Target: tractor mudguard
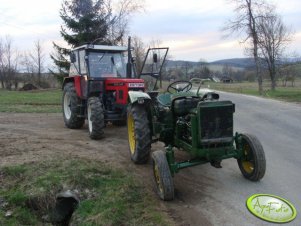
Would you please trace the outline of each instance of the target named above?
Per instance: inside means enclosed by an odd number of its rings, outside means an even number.
[[[128,94],[129,101],[128,102],[132,104],[138,102],[136,103],[141,104],[145,103],[146,100],[151,100],[151,97],[146,93],[139,91],[129,91]]]
[[[219,94],[209,89],[200,89],[197,94],[199,94],[197,95],[203,99],[205,99],[218,100],[219,98]]]

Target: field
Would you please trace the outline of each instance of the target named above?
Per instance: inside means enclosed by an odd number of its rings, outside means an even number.
[[[268,98],[276,99],[290,102],[301,103],[301,80],[298,80],[295,85],[294,87],[288,86],[286,87],[278,86],[275,91],[270,90],[270,86],[269,82],[265,81],[263,86],[264,90],[264,92],[263,97]],[[216,83],[210,82],[212,83],[207,83],[206,82],[205,87],[209,87],[212,89],[224,91],[229,92],[239,93],[243,94],[259,96],[258,89],[258,85],[256,82],[228,83],[230,84],[220,83]]]
[[[0,90],[0,112],[5,112],[32,113],[30,112],[39,113],[50,113],[61,112],[61,97],[62,93],[61,90],[56,89],[54,90],[30,91],[12,91]]]

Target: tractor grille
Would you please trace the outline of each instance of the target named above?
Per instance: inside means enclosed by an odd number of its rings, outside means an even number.
[[[200,121],[199,122],[200,130],[200,134],[201,144],[227,143],[232,142],[233,132],[233,122],[234,104],[230,101],[220,101],[218,102],[203,102],[198,105]]]

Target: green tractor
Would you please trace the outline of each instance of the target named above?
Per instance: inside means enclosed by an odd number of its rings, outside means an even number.
[[[263,178],[266,168],[266,163],[264,151],[260,142],[254,135],[237,133],[233,133],[233,114],[235,111],[235,105],[230,101],[220,101],[218,94],[207,89],[202,89],[202,80],[198,79],[194,79],[189,81],[177,81],[169,84],[165,93],[155,91],[143,92],[129,91],[129,103],[127,113],[127,119],[128,139],[131,159],[134,163],[139,164],[146,163],[151,155],[153,165],[153,172],[158,194],[162,200],[172,200],[174,197],[174,191],[173,176],[181,169],[194,166],[201,164],[208,163],[217,168],[221,168],[221,161],[224,159],[233,158],[237,159],[238,165],[243,176],[252,181],[258,181]],[[150,71],[141,73],[141,78],[143,78],[146,84],[152,84],[152,89],[158,87],[158,81],[162,67],[153,66],[158,62],[158,54],[154,53],[152,58],[153,60],[147,68],[151,69]],[[189,153],[189,159],[182,161],[176,161],[174,150],[181,150]],[[162,141],[165,145],[164,150],[156,150],[151,154],[151,144],[158,141]],[[154,71],[153,68],[160,68]]]

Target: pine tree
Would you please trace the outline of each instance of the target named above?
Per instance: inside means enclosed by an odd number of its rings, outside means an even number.
[[[108,32],[107,15],[103,0],[63,0],[62,7],[60,11],[60,16],[62,19],[64,24],[61,26],[61,30],[60,32],[65,41],[68,43],[71,48],[85,44],[89,43],[100,44],[108,44],[109,42],[107,38]],[[58,73],[54,73],[61,82],[64,77],[68,75],[70,64],[68,60],[70,52],[70,49],[61,47],[55,43],[53,43],[54,48],[56,52],[55,54],[51,55],[52,61],[53,59],[55,65],[58,67],[59,71]]]

